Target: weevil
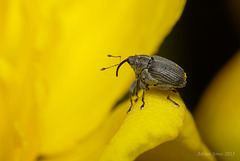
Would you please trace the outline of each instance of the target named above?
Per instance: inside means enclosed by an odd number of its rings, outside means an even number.
[[[152,56],[152,57],[145,55],[140,55],[130,56],[124,60],[122,62],[121,60],[121,56],[116,56],[108,55],[108,57],[119,57],[120,59],[120,63],[106,68],[102,68],[101,70],[104,70],[112,67],[117,66],[116,73],[117,78],[118,76],[118,72],[121,66],[126,62],[131,66],[135,73],[135,79],[130,88],[130,92],[129,96],[131,105],[127,113],[131,111],[133,105],[133,101],[132,98],[134,90],[135,90],[135,94],[137,98],[135,100],[136,103],[139,98],[138,93],[139,87],[142,88],[143,92],[142,97],[142,104],[140,108],[141,109],[143,108],[145,104],[144,97],[145,93],[149,88],[149,86],[154,86],[161,89],[165,90],[169,90],[168,94],[167,99],[174,103],[175,106],[179,106],[179,104],[172,100],[170,97],[171,92],[178,92],[174,89],[178,88],[182,88],[185,87],[187,83],[186,78],[187,78],[186,74],[182,68],[178,65],[172,61],[162,57],[158,56]]]

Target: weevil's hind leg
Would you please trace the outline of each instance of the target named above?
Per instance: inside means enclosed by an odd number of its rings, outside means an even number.
[[[169,89],[170,90],[168,94],[167,99],[174,103],[174,105],[179,107],[179,104],[172,100],[170,97],[171,92],[177,93],[177,92],[172,86],[168,85],[163,85],[157,86],[159,85],[153,85],[156,87],[162,89],[166,89],[164,90]]]
[[[172,92],[176,93],[177,91],[171,88],[167,97],[167,99],[174,103],[174,105],[179,107],[179,104],[172,100],[170,97],[171,92]]]
[[[143,90],[142,99],[142,103],[143,103],[140,108],[140,109],[144,108],[145,103],[144,98],[146,87],[144,83],[140,80],[140,85]]]
[[[130,92],[129,97],[131,104],[131,105],[128,111],[127,112],[127,113],[131,111],[133,104],[132,95],[134,90],[136,86],[136,84],[138,80],[138,78],[136,79],[135,80],[132,84],[130,88]]]

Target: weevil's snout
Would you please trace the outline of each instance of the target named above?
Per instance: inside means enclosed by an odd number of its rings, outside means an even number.
[[[116,75],[118,78],[118,72],[120,67],[126,62],[130,63],[129,62],[129,58],[128,58],[124,60],[118,65],[118,66],[116,70]]]

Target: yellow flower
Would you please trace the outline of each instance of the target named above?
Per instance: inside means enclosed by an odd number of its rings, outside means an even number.
[[[158,89],[152,89],[146,93],[146,104],[144,109],[140,110],[140,100],[135,104],[132,111],[127,116],[126,111],[129,106],[129,101],[119,105],[115,110],[111,109],[116,103],[127,91],[134,78],[134,73],[126,66],[122,67],[119,78],[115,78],[113,69],[103,72],[98,70],[104,66],[115,64],[116,60],[106,58],[106,54],[121,55],[125,58],[130,55],[137,54],[153,54],[157,49],[179,18],[185,5],[185,0],[162,0],[138,1],[134,0],[108,1],[46,1],[20,1],[6,0],[1,2],[0,7],[1,14],[0,21],[0,119],[0,159],[5,161],[62,160],[95,161],[120,160],[124,161],[137,159],[142,160],[156,156],[181,160],[215,160],[212,156],[197,155],[201,152],[209,152],[199,136],[191,116],[178,94],[173,94],[172,98],[180,105],[179,109],[166,99],[167,91],[162,91]],[[156,147],[153,151],[149,150]]]
[[[225,161],[229,160],[234,161],[240,160],[240,121],[239,117],[240,109],[239,101],[240,95],[240,50],[220,72],[219,72],[210,85],[203,96],[195,115],[198,127],[204,139],[218,159],[218,160]]]

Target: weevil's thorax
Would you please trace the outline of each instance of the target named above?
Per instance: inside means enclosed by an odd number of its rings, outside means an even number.
[[[142,71],[144,69],[148,67],[149,62],[151,59],[152,58],[146,55],[134,55],[136,56],[132,56],[128,57],[128,62],[129,64],[133,69],[136,75],[139,75]]]

